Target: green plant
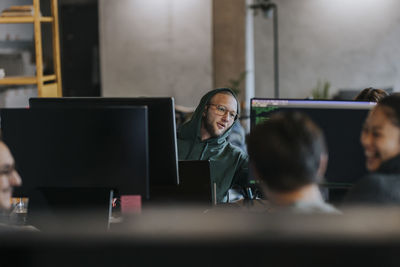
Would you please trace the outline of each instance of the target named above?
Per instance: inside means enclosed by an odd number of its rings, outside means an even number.
[[[229,79],[229,85],[227,87],[231,89],[236,95],[239,95],[241,91],[241,85],[244,80],[245,80],[247,72],[245,71],[242,71],[237,79]]]
[[[318,80],[316,87],[313,88],[312,91],[311,95],[313,99],[328,99],[329,97],[330,82],[328,81],[320,82],[322,81]]]

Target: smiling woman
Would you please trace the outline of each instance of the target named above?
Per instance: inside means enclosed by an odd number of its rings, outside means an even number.
[[[400,204],[400,94],[394,94],[381,100],[369,114],[365,122],[361,135],[361,141],[366,157],[366,167],[371,173],[362,179],[354,186],[347,199],[350,203],[379,204]]]
[[[391,159],[400,154],[400,129],[398,125],[394,124],[390,118],[394,112],[390,107],[383,105],[379,105],[371,111],[364,125],[361,136],[361,142],[365,152],[366,160],[366,168],[370,171],[377,171],[384,162]],[[395,116],[392,120],[396,120]]]

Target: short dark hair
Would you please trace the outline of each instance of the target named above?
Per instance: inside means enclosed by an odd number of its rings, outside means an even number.
[[[389,95],[388,94],[385,90],[369,87],[362,90],[355,98],[355,100],[360,101],[365,101],[378,102],[385,97]]]
[[[212,98],[213,98],[217,95],[219,94],[223,94],[232,96],[235,100],[237,104],[239,103],[237,97],[235,93],[229,90],[230,91],[226,90],[222,90],[220,91],[215,94],[208,100],[208,102],[207,103],[208,105]]]
[[[380,101],[376,107],[387,107],[382,110],[385,114],[395,126],[400,127],[400,93],[394,93],[384,98]]]
[[[251,132],[247,138],[247,147],[250,160],[263,182],[265,182],[268,188],[274,191],[287,192],[295,190],[305,185],[318,182],[317,174],[320,164],[320,156],[327,151],[323,134],[321,130],[313,123],[309,117],[304,114],[297,112],[279,112],[274,114],[266,121],[256,126]]]

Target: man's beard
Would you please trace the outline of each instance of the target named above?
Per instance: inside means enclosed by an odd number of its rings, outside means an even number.
[[[210,135],[211,138],[217,137],[223,134],[223,133],[220,134],[216,133],[216,132],[211,122],[208,121],[208,114],[205,115],[207,116],[203,117],[203,122],[206,130]]]

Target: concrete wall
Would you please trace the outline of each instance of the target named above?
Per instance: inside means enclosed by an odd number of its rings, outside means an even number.
[[[100,44],[102,87],[102,96],[175,96],[176,104],[188,106],[195,106],[203,94],[212,88],[212,26],[211,0],[120,0],[116,1],[99,0],[100,22]]]
[[[280,97],[304,98],[310,95],[311,89],[316,86],[318,80],[331,82],[332,87],[329,93],[333,94],[339,88],[352,88],[359,89],[371,86],[376,87],[394,87],[398,92],[400,88],[400,0],[337,0],[333,1],[315,0],[274,0],[278,5],[279,10],[280,74]],[[255,95],[259,97],[273,97],[273,60],[272,19],[264,19],[260,13],[254,20],[255,44],[255,78],[256,84]]]
[[[246,15],[245,0],[213,0],[213,33],[213,88],[230,87],[236,91],[240,99],[244,99],[244,92],[245,80],[240,78],[245,75],[245,23]]]

